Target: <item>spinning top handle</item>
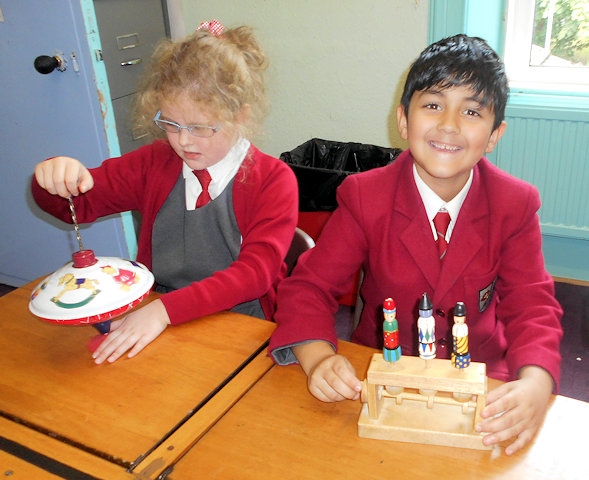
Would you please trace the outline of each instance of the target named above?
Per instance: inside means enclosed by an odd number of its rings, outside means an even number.
[[[85,249],[82,240],[76,215],[72,196],[68,196],[70,211],[74,226],[74,228],[80,251],[84,251]]]

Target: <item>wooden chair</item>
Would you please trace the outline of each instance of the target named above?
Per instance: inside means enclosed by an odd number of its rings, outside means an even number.
[[[294,268],[300,255],[309,249],[315,246],[314,240],[304,231],[298,227],[296,227],[295,234],[285,260],[287,267],[287,276],[289,276]]]

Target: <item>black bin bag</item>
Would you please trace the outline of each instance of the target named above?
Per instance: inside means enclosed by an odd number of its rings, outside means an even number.
[[[384,166],[395,160],[402,150],[397,148],[388,148],[352,142],[340,142],[313,138],[289,152],[285,152],[280,155],[280,159],[289,165],[293,170],[298,180],[299,196],[299,211],[304,212],[327,211],[331,212],[337,207],[336,198],[336,189],[348,175]]]

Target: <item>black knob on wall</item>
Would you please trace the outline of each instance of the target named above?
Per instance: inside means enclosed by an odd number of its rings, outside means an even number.
[[[60,71],[64,71],[65,67],[64,63],[60,57],[55,56],[42,55],[37,57],[34,61],[34,67],[36,71],[42,74],[48,74],[57,69]]]

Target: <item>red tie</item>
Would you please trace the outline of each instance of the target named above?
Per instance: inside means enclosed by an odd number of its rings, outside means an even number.
[[[202,191],[197,199],[195,208],[199,208],[205,205],[211,201],[211,198],[208,189],[209,185],[211,181],[211,177],[207,169],[203,169],[201,170],[193,170],[194,175],[196,176],[200,183],[202,188]]]
[[[450,214],[446,211],[439,211],[434,217],[433,221],[438,237],[437,241],[440,261],[444,258],[448,245],[446,241],[445,237],[450,220]]]

